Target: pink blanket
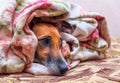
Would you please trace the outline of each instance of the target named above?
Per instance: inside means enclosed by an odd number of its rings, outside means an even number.
[[[58,26],[60,26],[60,33],[63,38],[66,42],[73,42],[71,46],[69,43],[69,45],[73,50],[69,52],[69,57],[66,58],[67,62],[70,64],[70,68],[74,67],[74,66],[78,65],[79,62],[82,61],[90,59],[100,59],[105,58],[106,51],[110,45],[110,39],[105,19],[102,15],[98,14],[99,13],[85,11],[81,6],[72,2],[61,0],[3,0],[0,4],[0,73],[16,73],[24,71],[25,69],[29,67],[32,62],[33,64],[34,56],[37,44],[37,39],[33,32],[31,30],[29,26],[30,22],[35,18],[40,18],[40,20],[54,23],[58,23]],[[61,48],[65,50],[65,47]]]

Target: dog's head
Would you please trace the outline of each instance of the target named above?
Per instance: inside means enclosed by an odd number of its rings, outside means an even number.
[[[32,29],[36,36],[38,40],[38,44],[35,59],[36,57],[38,61],[39,60],[41,64],[45,65],[50,70],[51,74],[56,75],[61,75],[65,73],[68,69],[67,64],[61,52],[62,40],[57,28],[54,26],[50,24],[44,23],[36,23],[38,24],[34,25]]]

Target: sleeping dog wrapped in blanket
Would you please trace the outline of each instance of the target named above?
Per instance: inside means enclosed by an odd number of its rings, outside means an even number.
[[[28,72],[30,73],[39,75],[40,74],[61,75],[65,73],[68,70],[74,67],[80,63],[80,61],[83,61],[93,59],[101,59],[106,57],[106,52],[110,45],[110,39],[107,27],[105,18],[101,15],[97,13],[84,10],[81,6],[72,2],[65,0],[6,0],[8,1],[4,0],[0,2],[0,73],[11,73]]]

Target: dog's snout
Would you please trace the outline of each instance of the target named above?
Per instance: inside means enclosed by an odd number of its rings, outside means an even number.
[[[61,72],[59,73],[64,74],[68,69],[67,65],[63,64],[61,64],[59,65],[60,71]]]
[[[68,67],[65,61],[61,59],[57,59],[54,57],[50,58],[49,58],[47,62],[48,62],[48,65],[50,70],[53,75],[55,75],[59,76],[63,75],[67,72],[68,68]]]
[[[67,65],[66,64],[66,63],[61,60],[58,60],[58,66],[61,74],[64,74],[68,69]]]

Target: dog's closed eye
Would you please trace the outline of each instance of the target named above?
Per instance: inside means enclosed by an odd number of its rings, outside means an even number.
[[[47,36],[41,39],[38,39],[38,43],[43,45],[46,46],[51,46],[51,37],[49,36]]]

